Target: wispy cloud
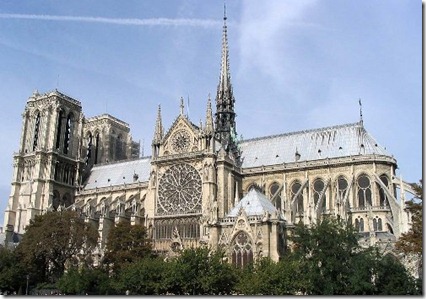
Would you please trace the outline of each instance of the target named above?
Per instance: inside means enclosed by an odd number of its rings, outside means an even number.
[[[214,27],[219,26],[223,23],[215,20],[201,19],[193,19],[181,18],[177,19],[163,18],[151,18],[147,19],[127,18],[110,18],[87,16],[68,16],[46,15],[24,14],[0,14],[0,19],[25,19],[34,20],[51,21],[74,22],[101,23],[107,24],[122,25],[145,26],[181,26],[204,27]]]

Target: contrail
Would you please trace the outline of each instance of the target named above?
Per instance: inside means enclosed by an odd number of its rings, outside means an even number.
[[[205,27],[211,27],[220,26],[221,22],[213,20],[193,19],[185,19],[155,18],[145,19],[127,18],[125,19],[119,18],[118,19],[112,18],[95,17],[69,16],[41,15],[28,14],[0,14],[0,18],[5,19],[27,19],[36,20],[59,21],[79,22],[98,23],[121,25],[146,26],[182,26]]]

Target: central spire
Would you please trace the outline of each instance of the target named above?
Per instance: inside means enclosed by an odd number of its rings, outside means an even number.
[[[234,106],[235,100],[233,94],[229,65],[228,46],[226,16],[226,7],[224,4],[223,30],[222,41],[222,47],[221,68],[219,82],[217,90],[216,100],[215,129],[216,136],[227,151],[234,152],[237,148],[235,139],[236,133],[236,128]]]

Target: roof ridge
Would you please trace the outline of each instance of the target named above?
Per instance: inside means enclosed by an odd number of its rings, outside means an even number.
[[[244,143],[254,141],[269,139],[280,137],[295,135],[303,133],[308,133],[322,131],[333,129],[337,129],[347,127],[357,126],[361,125],[359,121],[354,123],[350,123],[339,125],[311,129],[295,131],[293,132],[284,133],[271,135],[261,137],[257,137],[243,140],[239,143]]]

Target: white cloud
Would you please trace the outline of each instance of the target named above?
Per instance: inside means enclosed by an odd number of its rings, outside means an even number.
[[[193,19],[183,18],[178,19],[162,18],[139,19],[133,18],[110,18],[87,16],[89,17],[75,16],[66,16],[46,15],[24,14],[0,14],[0,18],[7,19],[28,19],[33,20],[56,21],[82,22],[95,23],[99,23],[121,25],[148,26],[182,26],[205,27],[213,27],[221,25],[221,22],[214,20]]]
[[[284,60],[285,55],[282,52],[285,37],[289,29],[296,28],[317,26],[314,24],[304,21],[304,13],[315,4],[316,0],[308,1],[279,1],[265,1],[262,5],[258,5],[258,3],[244,2],[240,28],[240,34],[239,45],[241,53],[240,60],[241,68],[241,72],[245,73],[248,69],[253,68],[262,73],[280,81],[285,74],[287,64]]]

